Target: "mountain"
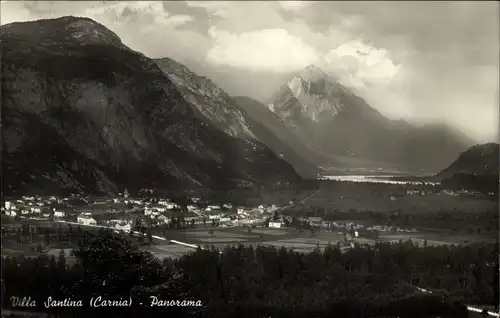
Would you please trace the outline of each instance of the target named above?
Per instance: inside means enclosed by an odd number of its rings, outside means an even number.
[[[294,150],[296,154],[302,158],[303,160],[317,164],[321,164],[323,162],[330,162],[333,160],[329,155],[319,153],[308,147],[305,144],[297,135],[291,132],[281,118],[275,113],[271,111],[263,104],[258,101],[246,96],[234,96],[233,99],[247,114],[252,120],[259,123],[264,126],[273,133],[274,136]]]
[[[324,154],[348,157],[354,160],[367,160],[372,168],[379,167],[383,163],[397,169],[438,171],[446,166],[474,142],[467,137],[443,125],[433,125],[422,127],[415,127],[403,121],[390,120],[368,105],[366,101],[341,84],[338,79],[326,73],[312,64],[295,75],[272,96],[267,107],[277,115],[291,133],[295,134],[306,146]],[[331,165],[342,165],[342,163],[332,161]]]
[[[200,120],[179,89],[154,61],[124,45],[118,36],[104,26],[88,18],[62,17],[61,18],[9,24],[0,27],[0,47],[2,54],[1,100],[2,104],[2,128],[3,190],[5,194],[33,192],[81,192],[114,193],[126,187],[131,190],[147,187],[167,188],[210,187],[229,188],[243,184],[259,183],[268,185],[283,182],[293,183],[302,180],[290,165],[276,156],[262,143],[229,135],[221,131],[209,122]]]
[[[465,175],[486,176],[493,176],[498,177],[499,171],[499,164],[500,158],[499,153],[500,149],[498,143],[489,143],[485,144],[481,144],[473,146],[463,153],[447,168],[437,174],[437,177],[444,178],[450,177],[461,174]]]
[[[253,142],[258,141],[266,145],[278,156],[290,163],[299,174],[305,178],[316,178],[319,168],[307,160],[299,156],[292,148],[282,141],[275,135],[277,131],[272,129],[263,123],[249,115],[247,110],[231,97],[221,88],[208,78],[195,74],[182,64],[169,58],[155,59],[155,61],[182,94],[185,100],[191,107],[194,113],[203,121],[218,128],[220,130],[231,136],[248,140]]]

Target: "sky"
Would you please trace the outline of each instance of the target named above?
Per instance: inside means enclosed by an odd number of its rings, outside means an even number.
[[[376,2],[276,1],[206,1],[139,2],[97,1],[43,1],[37,2],[1,1],[0,24],[72,15],[89,17],[103,24],[120,36],[124,44],[153,58],[169,57],[183,63],[199,75],[208,76],[231,95],[244,95],[265,102],[295,73],[312,63],[333,74],[383,114],[394,119],[402,118],[417,124],[445,122],[480,142],[499,140],[499,4],[495,1]]]

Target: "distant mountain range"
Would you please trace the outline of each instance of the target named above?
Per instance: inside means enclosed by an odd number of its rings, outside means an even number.
[[[298,138],[305,147],[312,149],[321,156],[313,155],[312,161],[318,164],[343,168],[360,166],[376,168],[389,166],[393,168],[416,171],[421,170],[428,172],[439,171],[448,165],[462,152],[475,143],[470,138],[444,125],[432,125],[421,127],[415,127],[402,120],[390,120],[368,105],[366,101],[341,84],[336,78],[311,65],[295,75],[272,96],[267,104],[268,109],[272,111],[288,132]],[[270,116],[253,111],[253,117],[257,120]],[[299,154],[302,150],[294,148]]]
[[[2,181],[4,194],[35,192],[78,192],[115,193],[124,189],[156,188],[177,189],[203,187],[228,189],[243,185],[272,185],[280,183],[296,184],[322,173],[338,173],[352,169],[393,169],[430,172],[443,170],[474,142],[466,136],[443,125],[415,127],[404,121],[387,119],[332,76],[311,65],[292,77],[264,104],[247,97],[232,97],[210,79],[196,74],[183,65],[169,58],[153,60],[125,46],[118,36],[104,26],[88,18],[63,17],[0,26],[0,47],[2,54],[1,99],[2,105]],[[468,155],[441,173],[452,176],[453,171],[477,172],[494,170],[490,156]]]
[[[287,162],[279,158],[264,143],[252,138],[255,131],[250,129],[242,112],[233,109],[226,117],[216,108],[228,99],[217,87],[181,69],[166,75],[170,71],[161,68],[151,59],[125,46],[118,36],[102,25],[88,18],[62,17],[62,18],[10,24],[0,27],[1,67],[3,190],[4,194],[38,192],[76,191],[106,193],[116,193],[126,187],[133,189],[146,187],[179,188],[199,187],[230,188],[244,184],[300,183],[301,178]]]

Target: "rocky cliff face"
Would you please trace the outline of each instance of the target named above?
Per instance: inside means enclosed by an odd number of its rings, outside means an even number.
[[[252,139],[256,138],[248,122],[245,112],[238,108],[227,93],[209,79],[205,77],[199,76],[192,72],[185,66],[169,58],[155,59],[155,61],[182,94],[185,100],[200,117],[231,136],[235,137]]]
[[[2,56],[1,96],[2,100],[3,176],[4,192],[49,191],[61,190],[97,192],[115,192],[121,188],[162,187],[230,187],[243,182],[257,182],[270,183],[300,180],[294,170],[265,147],[224,134],[212,125],[199,119],[186,102],[183,95],[153,60],[124,46],[116,35],[102,25],[88,18],[63,17],[63,18],[5,25],[0,28],[0,41]]]
[[[231,136],[244,139],[253,144],[258,148],[261,143],[268,147],[279,157],[290,163],[299,174],[305,178],[315,178],[319,170],[315,165],[301,157],[289,146],[284,142],[279,139],[276,135],[279,131],[271,129],[259,120],[255,120],[239,102],[239,101],[232,98],[221,88],[211,80],[205,77],[199,76],[192,72],[185,66],[169,58],[154,60],[179,90],[182,92],[184,98],[201,120],[213,125],[222,131]]]
[[[416,170],[439,171],[473,143],[470,139],[447,127],[436,125],[418,128],[403,122],[390,120],[368,105],[365,100],[355,95],[352,91],[340,84],[338,80],[314,66],[309,66],[290,79],[269,101],[268,108],[280,118],[290,131],[300,138],[309,147],[321,153],[371,161],[373,167],[380,167],[380,163],[390,164],[394,168]],[[331,165],[339,165],[339,160],[330,162]],[[343,163],[350,161],[342,159]]]

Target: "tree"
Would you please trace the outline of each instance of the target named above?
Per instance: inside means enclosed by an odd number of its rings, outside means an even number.
[[[50,243],[50,233],[48,228],[46,228],[44,234],[44,236],[46,244],[47,245],[51,244]]]
[[[59,224],[57,229],[57,233],[58,241],[62,241],[62,227],[60,223]]]
[[[152,229],[148,228],[147,233],[148,243],[151,244],[153,243],[153,239],[151,230]]]
[[[57,264],[57,267],[60,269],[65,269],[66,267],[66,260],[65,253],[63,249],[61,249],[59,253]]]

